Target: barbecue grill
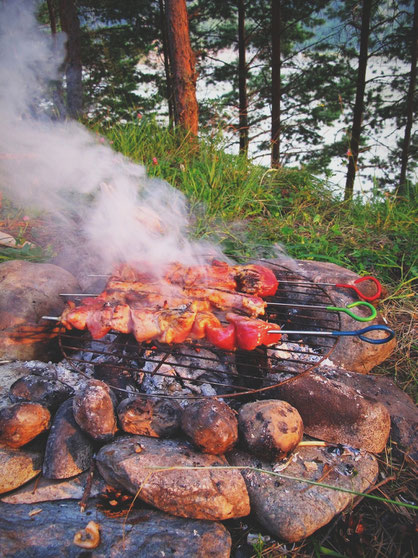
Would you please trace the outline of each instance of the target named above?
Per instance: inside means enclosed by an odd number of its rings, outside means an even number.
[[[271,263],[270,266],[279,281],[279,288],[275,296],[267,298],[267,302],[285,304],[267,306],[266,320],[278,324],[287,331],[309,330],[313,332],[318,331],[318,336],[288,333],[283,336],[280,345],[269,347],[259,347],[253,351],[228,352],[211,346],[206,342],[196,341],[179,345],[166,345],[159,343],[138,343],[132,335],[110,333],[100,340],[93,340],[88,332],[75,332],[62,329],[59,334],[59,346],[64,357],[79,371],[96,364],[104,364],[130,372],[133,377],[167,378],[167,369],[187,371],[183,374],[175,372],[181,385],[191,393],[158,393],[159,396],[175,398],[198,398],[210,396],[230,398],[267,391],[302,374],[308,373],[330,356],[338,341],[338,337],[325,337],[320,335],[320,331],[341,331],[341,321],[339,313],[326,310],[328,306],[334,306],[333,301],[325,289],[281,265]],[[186,372],[198,368],[201,373],[197,377],[192,377]],[[212,390],[203,389],[198,395],[194,388],[209,386]],[[322,308],[301,308],[296,305],[318,306]],[[280,283],[281,279],[292,283]]]

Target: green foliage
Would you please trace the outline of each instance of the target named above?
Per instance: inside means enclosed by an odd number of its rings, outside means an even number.
[[[417,275],[416,253],[410,248],[418,243],[418,230],[416,218],[416,195],[412,191],[409,198],[398,200],[392,195],[383,195],[376,189],[368,202],[356,197],[351,203],[341,201],[325,182],[317,179],[304,169],[269,169],[249,163],[244,158],[226,153],[219,140],[208,138],[197,144],[181,132],[160,127],[154,118],[144,118],[139,121],[99,130],[111,141],[116,149],[146,166],[150,176],[161,178],[183,191],[189,200],[194,236],[219,241],[228,255],[238,260],[244,260],[252,257],[271,256],[277,253],[278,245],[283,245],[290,256],[295,258],[328,261],[350,268],[362,274],[376,274],[385,284],[405,283]],[[413,286],[413,280],[407,284]]]

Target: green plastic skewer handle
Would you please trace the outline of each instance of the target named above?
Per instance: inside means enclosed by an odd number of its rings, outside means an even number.
[[[345,313],[356,320],[361,322],[365,322],[373,320],[377,314],[375,307],[371,304],[367,302],[363,301],[357,301],[350,304],[345,307],[338,307],[330,306],[326,307],[327,310],[334,311],[340,311]],[[357,306],[367,306],[371,310],[371,314],[369,316],[365,317],[360,316],[350,311],[350,309]]]

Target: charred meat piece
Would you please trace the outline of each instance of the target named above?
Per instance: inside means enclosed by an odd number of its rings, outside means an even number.
[[[252,316],[257,316],[265,313],[266,303],[264,300],[256,296],[221,290],[223,289],[207,288],[191,288],[185,291],[192,299],[208,300],[214,307],[220,310],[228,310],[232,309],[242,311]]]
[[[278,281],[272,270],[264,266],[250,264],[243,266],[234,266],[235,273],[235,277],[237,284],[237,290],[247,293],[257,295],[263,297],[272,296],[276,293],[278,286]]]
[[[170,282],[187,288],[192,287],[213,287],[231,290],[236,290],[237,285],[234,276],[234,270],[225,262],[214,260],[211,265],[206,265],[187,267],[179,263],[173,264],[169,267],[165,275],[165,279]]]

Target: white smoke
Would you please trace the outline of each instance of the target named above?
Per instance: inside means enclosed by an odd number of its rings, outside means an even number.
[[[187,236],[188,223],[187,202],[183,195],[164,181],[147,178],[145,169],[117,153],[107,143],[100,143],[98,137],[76,122],[52,120],[46,116],[49,106],[44,94],[46,85],[58,77],[64,54],[65,36],[53,38],[48,30],[39,25],[34,14],[37,2],[29,0],[0,0],[0,190],[22,207],[47,213],[65,240],[65,246],[70,247],[63,256],[68,267],[79,265],[80,255],[93,258],[106,270],[119,261],[147,261],[157,268],[165,263],[178,260],[187,263],[195,263],[209,250],[206,245],[191,242]]]

